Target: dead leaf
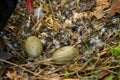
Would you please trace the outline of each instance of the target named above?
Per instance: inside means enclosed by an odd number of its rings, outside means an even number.
[[[75,65],[71,65],[69,68],[70,71],[76,71],[80,69],[80,67],[84,66],[81,64],[77,64]]]
[[[79,37],[79,33],[75,32],[72,34],[72,39],[77,39]]]
[[[6,27],[12,30],[12,31],[16,31],[16,27],[15,26],[7,25]]]
[[[104,18],[105,12],[101,11],[98,11],[94,13],[94,15],[97,19],[101,19],[103,16]]]
[[[96,1],[94,0],[80,0],[80,7],[81,11],[87,11],[91,10],[94,6]]]
[[[51,11],[50,10],[48,6],[44,5],[42,6],[43,10],[47,13]]]
[[[120,0],[113,0],[112,3],[110,10],[110,16],[114,16],[116,12],[117,13],[120,13]]]
[[[101,71],[98,75],[99,79],[101,79],[108,75],[110,73],[107,71]]]
[[[73,24],[71,20],[66,19],[64,24],[67,26],[69,26],[69,27],[73,25],[71,24]]]
[[[101,11],[109,7],[110,6],[110,2],[109,4],[108,0],[96,0],[96,6],[95,11]]]
[[[6,75],[8,75],[6,76],[12,80],[19,80],[19,78],[17,77],[20,77],[16,74],[18,73],[14,70],[15,71],[7,71]]]
[[[61,6],[63,6],[67,3],[73,0],[61,0],[60,5]]]

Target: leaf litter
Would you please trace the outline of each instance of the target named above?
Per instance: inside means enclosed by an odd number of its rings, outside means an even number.
[[[119,32],[120,28],[119,22],[120,24],[119,4],[119,0],[41,0],[35,0],[33,5],[34,9],[34,13],[32,14],[31,14],[26,11],[25,4],[23,0],[21,0],[18,4],[16,9],[13,14],[9,20],[8,24],[0,33],[0,48],[8,52],[12,55],[12,58],[8,60],[2,59],[0,59],[0,70],[1,68],[0,75],[1,79],[26,80],[79,80],[98,79],[102,80],[105,79],[112,74],[116,80],[120,78],[118,77],[119,73],[119,66],[120,68],[119,62],[114,63],[113,60],[116,60],[116,58],[110,54],[110,51],[108,46],[106,45],[118,46],[120,37]],[[79,54],[72,63],[64,64],[62,65],[54,64],[52,57],[51,59],[52,54],[55,50],[64,46],[68,46],[69,45],[74,46],[79,50]],[[38,37],[42,43],[43,45],[43,51],[39,58],[29,58],[24,52],[24,43],[28,36],[33,36],[33,35]],[[117,5],[119,6],[114,6]]]

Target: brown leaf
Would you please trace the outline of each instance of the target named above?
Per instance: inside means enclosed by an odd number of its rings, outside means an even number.
[[[102,19],[100,18],[104,17],[105,13],[104,10],[107,8],[109,8],[110,4],[108,1],[109,0],[96,0],[96,4],[95,11],[93,12],[95,17],[98,19]]]
[[[75,32],[72,34],[72,39],[77,39],[79,37],[79,33]]]
[[[117,13],[120,13],[120,0],[113,0],[112,3],[110,12],[110,16],[114,16],[116,12]]]
[[[101,11],[109,7],[110,6],[110,2],[109,4],[108,0],[96,0],[96,6],[95,10],[97,11]]]
[[[70,71],[76,71],[80,69],[83,65],[81,64],[78,64],[74,65],[70,65],[69,68]]]
[[[102,11],[98,11],[94,13],[94,16],[98,19],[102,19],[100,18],[104,17],[105,13]]]
[[[98,74],[99,78],[100,79],[101,79],[108,75],[110,73],[107,71],[102,71]]]
[[[61,6],[63,6],[67,3],[73,0],[61,0],[60,5]]]
[[[18,76],[16,71],[15,70],[13,71],[7,71],[6,75],[8,75],[6,76],[12,80],[19,80],[19,76]]]
[[[68,27],[72,26],[72,21],[68,19],[66,19],[64,24],[67,26],[70,26]]]

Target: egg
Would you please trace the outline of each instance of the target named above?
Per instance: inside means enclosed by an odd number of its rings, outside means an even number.
[[[42,44],[39,39],[40,38],[38,38],[35,36],[30,36],[30,38],[29,36],[25,42],[24,50],[27,55],[31,57],[39,57],[43,50],[43,48]]]
[[[72,46],[65,46],[61,48],[60,48],[53,53],[52,57],[55,63],[59,64],[63,64],[68,63],[74,61],[74,60],[79,54],[78,50]]]

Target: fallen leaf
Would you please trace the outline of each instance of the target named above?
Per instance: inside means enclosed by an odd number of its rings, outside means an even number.
[[[104,17],[105,13],[106,12],[100,11],[98,11],[94,13],[94,16],[98,19],[100,19]]]
[[[104,17],[105,13],[104,10],[108,8],[109,8],[110,4],[108,1],[109,0],[96,0],[96,6],[94,12],[93,12],[95,17],[98,19],[102,19],[100,18]]]
[[[73,0],[61,0],[60,5],[61,6],[63,6],[67,3]]]
[[[77,65],[73,65],[69,66],[69,70],[72,71],[76,71],[80,69],[83,65],[81,64],[75,64]]]
[[[72,34],[72,39],[77,39],[79,37],[79,33],[75,32]]]
[[[110,4],[108,1],[109,0],[96,0],[96,6],[95,11],[101,11],[107,8],[109,8]]]
[[[72,21],[67,19],[66,19],[64,24],[67,26],[69,26],[69,27],[73,25]]]
[[[110,10],[110,16],[114,16],[116,12],[117,13],[120,13],[120,0],[113,0],[112,3]]]
[[[110,73],[107,71],[101,71],[100,73],[99,71],[98,78],[99,79],[101,79],[108,75]]]
[[[80,7],[81,11],[87,11],[91,10],[94,6],[96,1],[94,0],[80,0]]]
[[[6,76],[12,80],[19,80],[18,76],[16,71],[15,70],[13,71],[7,71],[6,75],[8,75]]]

